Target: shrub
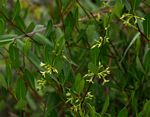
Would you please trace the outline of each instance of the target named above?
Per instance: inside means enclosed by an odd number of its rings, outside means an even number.
[[[150,4],[149,0],[107,0],[109,1],[101,0],[55,0],[40,0],[0,0],[0,71],[0,115],[4,117],[12,116],[19,117],[44,117],[96,117],[136,117],[150,117],[150,97],[149,93],[150,85],[150,43],[150,14],[148,13]]]

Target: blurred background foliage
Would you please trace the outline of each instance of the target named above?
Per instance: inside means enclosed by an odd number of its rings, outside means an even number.
[[[1,0],[0,3],[0,116],[3,117],[85,117],[150,117],[150,42],[150,0]]]

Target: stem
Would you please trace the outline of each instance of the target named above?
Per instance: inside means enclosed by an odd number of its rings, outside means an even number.
[[[32,41],[39,45],[39,43],[34,40],[30,35],[27,35],[29,34],[24,31],[19,27],[12,22],[1,10],[0,13],[5,19],[6,19],[9,24],[10,22],[10,26],[11,25],[15,28],[19,30],[20,32],[24,34],[25,37],[29,37]]]
[[[84,94],[82,98],[81,105],[81,109],[83,106],[83,104],[87,95],[87,94],[89,91],[93,83],[89,83],[87,89]],[[92,81],[95,79],[95,76],[93,76]]]
[[[80,0],[76,0],[76,1],[83,10],[89,19],[91,18],[87,11],[86,10],[79,1]]]
[[[149,38],[141,31],[139,26],[137,22],[136,26],[137,25],[138,30],[140,33],[142,37],[144,37],[147,42],[150,42]]]

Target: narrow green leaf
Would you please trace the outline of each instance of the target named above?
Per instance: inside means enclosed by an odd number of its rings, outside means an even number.
[[[35,25],[32,21],[26,29],[25,32],[29,32],[28,33],[33,31],[35,26]]]
[[[15,36],[17,35],[11,34],[8,35],[0,35],[0,47],[5,45],[13,41]]]
[[[25,99],[26,94],[27,90],[26,89],[25,82],[23,81],[24,80],[19,78],[17,81],[16,87],[15,90],[16,97],[19,99]]]
[[[98,48],[94,48],[90,50],[90,62],[92,62],[95,66],[97,64],[97,60],[99,55],[100,49]]]
[[[4,75],[3,77],[1,73],[0,75],[0,86],[1,86],[7,89],[7,84],[5,78],[4,80]]]
[[[14,20],[17,15],[18,17],[21,9],[19,0],[17,0],[15,4],[15,8],[13,14],[13,18]]]
[[[61,36],[61,37],[57,39],[55,46],[55,50],[57,55],[60,55],[62,52],[64,48],[65,42],[64,36]]]
[[[29,51],[26,56],[27,56],[27,57],[31,62],[32,64],[33,62],[33,66],[34,65],[39,69],[41,69],[40,64],[41,61],[39,59],[32,51]],[[24,45],[23,41],[19,40],[17,40],[17,45],[20,51],[23,52],[23,49]]]
[[[40,65],[41,61],[40,60],[34,53],[30,51],[28,55],[29,60],[38,68],[41,69]]]
[[[15,39],[8,39],[6,40],[0,40],[0,47],[2,47],[7,44],[13,41]]]
[[[43,51],[44,55],[44,58],[43,56],[45,63],[47,63],[52,64],[53,58],[54,57],[50,57],[52,54],[52,50],[54,50],[48,47],[50,46],[45,46],[44,49],[44,53]]]
[[[144,60],[144,65],[146,72],[150,72],[150,49],[145,53]]]
[[[136,63],[137,69],[143,73],[145,73],[145,71],[138,56],[136,58]]]
[[[121,2],[120,0],[116,0],[116,3],[113,10],[112,14],[114,14],[118,17],[120,17],[123,9],[124,7],[124,6]]]
[[[43,35],[39,33],[36,33],[34,36],[34,40],[38,42],[39,43],[43,44],[48,45],[51,47],[53,47],[53,44]]]
[[[76,92],[80,94],[83,90],[85,82],[83,78],[82,78],[80,74],[77,74],[76,78],[75,76],[75,82],[74,87],[76,91]]]
[[[14,43],[11,43],[9,47],[9,56],[11,61],[12,67],[17,68],[20,66],[20,62],[19,57],[20,59],[19,54],[19,50],[15,45]]]
[[[6,75],[7,73],[6,79],[8,87],[11,85],[13,77],[12,75],[12,71],[11,64],[7,63],[6,64]]]
[[[126,107],[124,107],[119,113],[117,117],[128,117],[128,111]]]
[[[35,83],[34,76],[26,69],[25,68],[24,77],[24,78],[28,80],[33,89],[35,88]]]
[[[24,43],[23,49],[25,54],[28,55],[29,52],[31,48],[31,40],[27,39],[26,39]]]
[[[95,113],[95,109],[96,108],[92,107],[89,103],[87,104],[89,109],[90,117],[96,117]]]
[[[47,24],[46,31],[46,36],[48,39],[51,35],[53,27],[52,20],[49,20]]]
[[[137,95],[136,91],[133,91],[131,95],[131,100],[132,98],[131,105],[132,109],[135,114],[137,115],[138,109],[138,93]]]
[[[3,19],[1,17],[0,20],[0,35],[4,33],[5,29],[5,24]]]
[[[139,56],[141,48],[141,41],[139,37],[136,41],[135,50],[136,55]]]
[[[66,18],[65,21],[64,25],[65,23],[65,37],[67,40],[71,38],[71,35],[75,25],[76,21],[72,13],[69,13]]]
[[[150,41],[150,13],[145,16],[145,20],[143,22],[143,26],[145,35],[147,36]]]
[[[66,55],[63,55],[63,59],[64,59],[69,63],[75,66],[78,66],[73,60]]]
[[[16,23],[17,27],[19,27],[19,29],[17,28],[18,33],[22,34],[22,31],[25,31],[26,28],[24,21],[20,16],[16,16],[14,20],[15,20],[15,23]],[[22,29],[20,30],[20,29]],[[21,30],[23,30],[21,31]]]
[[[121,60],[121,63],[125,57],[127,53],[130,48],[138,38],[140,35],[139,31],[133,38],[128,46],[125,51]]]
[[[101,113],[102,115],[106,113],[109,106],[109,96],[107,95],[102,109]]]
[[[104,29],[105,28],[107,28],[109,24],[110,20],[110,16],[108,15],[104,15],[103,20]]]
[[[75,19],[75,24],[79,23],[78,22],[79,16],[79,11],[78,7],[76,7],[73,13],[73,15]]]
[[[146,102],[144,105],[143,112],[143,117],[149,117],[150,113],[150,100],[149,100],[147,101]]]
[[[18,35],[12,34],[8,34],[6,35],[0,35],[0,40],[11,39],[15,37],[16,36]]]
[[[88,69],[95,74],[99,73],[98,72],[97,66],[94,64],[90,62],[88,65]]]

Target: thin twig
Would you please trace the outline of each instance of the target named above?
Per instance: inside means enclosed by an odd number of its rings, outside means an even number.
[[[86,97],[92,85],[92,83],[89,83],[89,84],[82,98],[81,104],[81,108],[82,107]],[[93,76],[92,81],[95,79],[95,76]]]
[[[147,42],[150,42],[149,38],[141,31],[139,25],[137,24],[138,31],[140,32],[141,36],[143,36]]]
[[[91,17],[86,10],[79,1],[80,0],[76,0],[76,1],[83,10],[89,19],[91,18]]]
[[[33,38],[31,37],[33,36],[37,33],[41,33],[45,31],[46,29],[46,27],[44,27],[39,30],[35,31],[34,31],[27,33],[23,32],[23,34],[18,36],[18,35],[13,38],[14,40],[17,39],[23,39],[25,37]],[[80,20],[77,21],[81,22],[85,22],[89,20],[89,17],[85,16],[78,19]],[[93,13],[93,16],[90,16],[90,19],[94,17],[102,16],[103,14],[99,12],[95,12],[97,13]],[[54,28],[58,28],[63,26],[63,23],[61,22],[57,24],[54,24],[53,26]],[[10,21],[9,18],[8,20]],[[1,13],[1,12],[0,11],[0,13]],[[5,18],[6,18],[6,17],[5,16]],[[14,25],[14,24],[13,23],[13,25]],[[15,26],[16,26],[16,25],[15,24]]]
[[[15,28],[17,29],[27,37],[28,37],[33,41],[38,44],[40,44],[34,40],[30,35],[27,35],[29,34],[24,31],[18,26],[11,21],[1,10],[0,13],[7,21],[9,23]]]

